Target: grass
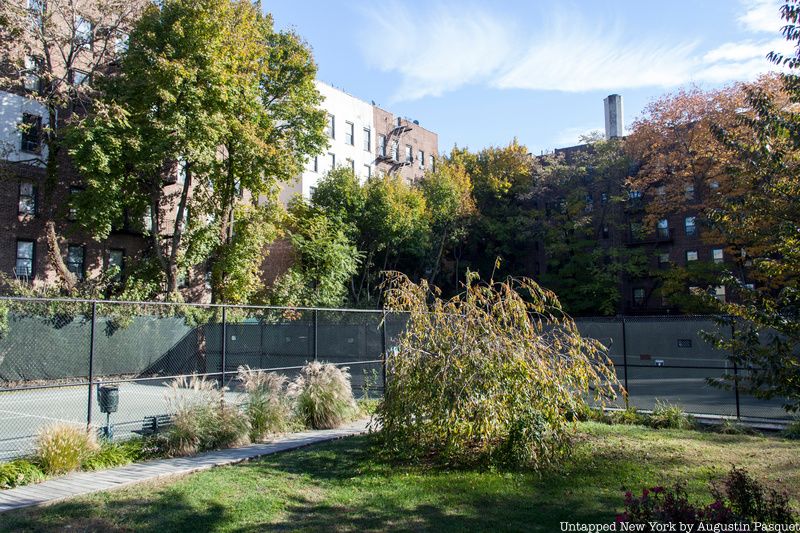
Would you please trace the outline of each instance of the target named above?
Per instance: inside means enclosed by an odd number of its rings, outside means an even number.
[[[733,464],[747,469],[756,478],[788,491],[796,507],[800,498],[800,443],[779,438],[680,430],[655,430],[642,427],[581,423],[572,461],[558,471],[539,476],[528,472],[429,469],[385,463],[378,457],[368,437],[351,438],[268,457],[254,462],[202,472],[176,480],[147,483],[114,492],[106,492],[44,508],[7,513],[0,518],[0,531],[209,531],[253,532],[266,530],[335,531],[429,530],[434,531],[559,531],[559,521],[609,522],[621,508],[623,489],[638,491],[653,484],[686,481],[690,498],[709,501],[708,483],[725,475]]]

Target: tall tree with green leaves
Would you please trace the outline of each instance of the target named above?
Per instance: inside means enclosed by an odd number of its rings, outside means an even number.
[[[578,315],[612,315],[619,311],[623,278],[639,278],[646,274],[646,256],[641,248],[627,248],[622,241],[612,239],[625,227],[623,208],[625,197],[622,193],[630,167],[630,160],[622,150],[621,140],[606,140],[588,139],[585,148],[570,156],[567,162],[563,156],[546,157],[536,168],[534,175],[534,195],[541,199],[548,199],[535,214],[547,260],[546,271],[541,277],[541,283],[557,293],[567,312]]]
[[[470,225],[476,212],[471,179],[464,164],[449,158],[443,158],[435,171],[427,173],[417,185],[425,198],[431,234],[426,271],[426,277],[431,284],[435,284],[445,258],[452,254],[455,248],[460,246],[468,239]],[[454,290],[458,290],[459,273],[458,256],[454,256],[453,278],[446,279],[441,285]]]
[[[132,32],[118,75],[111,78],[93,114],[73,130],[71,152],[88,185],[79,202],[93,209],[80,209],[82,223],[100,239],[129,220],[146,220],[145,228],[169,298],[177,292],[179,278],[194,262],[212,258],[220,265],[212,273],[213,297],[218,300],[227,295],[226,283],[234,279],[237,287],[253,287],[253,281],[242,283],[241,276],[257,276],[257,257],[242,257],[241,249],[252,249],[251,243],[236,243],[243,238],[264,242],[270,233],[267,208],[256,205],[260,196],[273,194],[277,181],[289,179],[301,170],[304,159],[324,147],[324,114],[318,108],[321,99],[312,82],[317,71],[309,49],[294,33],[274,32],[271,17],[262,15],[256,6],[245,0],[168,0],[149,7]],[[248,228],[235,232],[237,205],[250,196],[253,206],[239,225],[249,224]],[[226,276],[225,267],[240,265],[236,275]],[[235,290],[237,302],[251,293]],[[225,258],[228,253],[239,259]]]

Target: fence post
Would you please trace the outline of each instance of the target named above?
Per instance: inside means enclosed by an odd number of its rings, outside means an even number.
[[[226,366],[227,333],[227,317],[226,313],[227,307],[223,304],[222,311],[222,335],[221,358],[221,373],[220,388],[224,387],[224,383]]]
[[[386,323],[387,314],[385,308],[382,311],[382,321],[381,325],[382,335],[382,371],[383,385],[384,395],[386,394],[387,376],[387,346]]]
[[[87,413],[87,430],[91,427],[92,419],[93,398],[92,397],[94,375],[93,374],[93,365],[95,345],[96,312],[96,302],[93,300],[91,311],[90,339],[88,369],[88,390]]]
[[[622,317],[622,333],[623,355],[624,386],[626,391],[625,395],[625,399],[626,409],[628,406],[629,391],[628,378],[628,366],[627,353],[626,330],[626,322],[624,314]]]
[[[318,310],[315,308],[313,312],[313,357],[314,361],[318,361]]]
[[[741,418],[740,413],[740,398],[739,387],[738,366],[735,359],[733,359],[734,388],[735,395],[736,409],[736,416],[737,420]],[[735,334],[735,324],[732,318],[731,325],[731,335],[732,341]]]

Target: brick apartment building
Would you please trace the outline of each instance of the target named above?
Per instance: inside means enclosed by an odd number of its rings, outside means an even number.
[[[591,211],[597,247],[625,247],[643,250],[648,261],[649,274],[641,278],[631,278],[623,275],[619,281],[622,298],[618,312],[624,314],[652,314],[679,313],[677,307],[658,292],[659,281],[655,273],[677,266],[686,266],[695,261],[718,263],[731,262],[733,258],[728,256],[724,244],[711,242],[704,238],[704,229],[697,222],[697,212],[691,209],[692,203],[699,203],[703,195],[713,193],[699,184],[688,187],[685,192],[688,208],[680,212],[672,213],[657,222],[656,227],[648,227],[643,223],[648,197],[637,191],[629,191],[625,186],[623,177],[613,183],[597,181],[591,174],[587,176],[590,191],[587,202],[600,208]],[[611,95],[605,99],[605,116],[606,138],[624,138],[622,97],[618,95]],[[537,243],[537,259],[535,269],[543,273],[547,270],[547,251],[543,243]],[[568,161],[578,153],[591,149],[591,145],[579,145],[555,150]],[[609,201],[613,196],[627,195],[627,201],[613,206]],[[723,301],[726,297],[725,287],[721,286],[713,289],[715,296]],[[556,198],[539,198],[541,205],[552,201]]]

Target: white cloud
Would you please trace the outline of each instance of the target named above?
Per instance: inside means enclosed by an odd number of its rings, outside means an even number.
[[[740,3],[745,9],[744,13],[738,17],[738,21],[747,31],[756,32],[768,32],[774,34],[778,33],[782,27],[787,23],[780,18],[780,9],[784,2],[780,0],[741,0]]]
[[[428,96],[437,96],[470,84],[480,84],[502,89],[547,90],[569,92],[601,90],[617,91],[647,87],[672,87],[691,82],[721,83],[736,80],[750,80],[772,68],[764,56],[772,49],[787,50],[786,42],[775,36],[724,43],[710,50],[702,50],[700,41],[690,40],[676,41],[668,36],[633,32],[622,25],[589,18],[580,9],[563,7],[543,12],[540,21],[525,21],[525,27],[494,12],[476,6],[449,4],[444,0],[430,5],[423,18],[395,0],[366,12],[368,20],[361,41],[363,53],[372,65],[384,71],[398,73],[401,80],[393,100],[413,100]],[[769,20],[779,18],[769,8],[775,7],[776,0],[763,0],[740,16],[741,23],[751,31],[765,31]]]
[[[385,71],[400,72],[403,82],[395,94],[409,100],[430,96],[437,96],[466,84],[484,80],[503,65],[514,49],[514,43],[508,25],[479,7],[436,5],[431,7],[422,18],[400,4],[390,1],[367,12],[368,28],[362,36],[362,49],[369,63]]]

